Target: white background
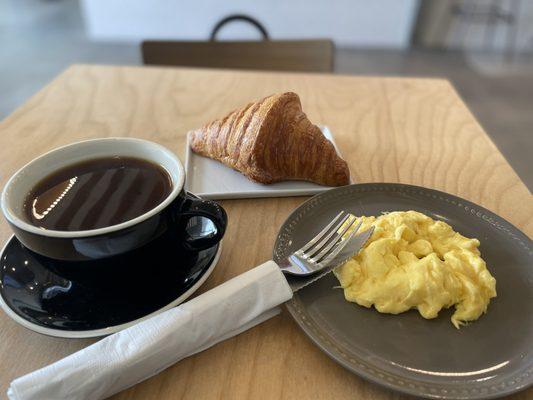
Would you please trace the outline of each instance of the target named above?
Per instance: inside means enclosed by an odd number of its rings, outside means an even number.
[[[412,28],[415,21],[418,7],[418,0],[319,0],[312,1],[296,0],[260,0],[256,1],[236,0],[231,1],[201,0],[190,1],[168,0],[155,0],[151,1],[137,0],[82,0],[87,32],[91,38],[101,40],[123,40],[135,42],[147,39],[207,40],[214,25],[225,16],[236,13],[249,15],[259,20],[267,29],[272,39],[332,38],[336,45],[347,47],[368,47],[407,48]],[[258,39],[258,35],[252,27],[242,23],[235,23],[224,28],[220,39]]]

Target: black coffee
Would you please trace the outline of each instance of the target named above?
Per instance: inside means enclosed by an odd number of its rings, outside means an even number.
[[[69,231],[96,229],[121,223],[137,217],[154,208],[170,194],[172,187],[170,176],[163,168],[148,161],[131,157],[116,157],[111,157],[94,159],[74,164],[54,172],[35,185],[25,198],[24,211],[29,221],[34,225],[45,229]]]

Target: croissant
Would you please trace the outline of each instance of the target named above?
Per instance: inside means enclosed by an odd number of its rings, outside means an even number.
[[[266,184],[287,180],[303,180],[329,186],[341,186],[349,183],[349,170],[346,162],[340,158],[331,142],[325,138],[319,128],[311,123],[302,109],[299,97],[296,93],[288,92],[273,95],[252,103],[198,129],[190,132],[190,144],[193,151],[201,155],[215,159],[234,169],[238,170],[253,181]]]

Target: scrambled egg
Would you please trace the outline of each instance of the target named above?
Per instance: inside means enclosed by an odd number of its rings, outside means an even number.
[[[374,233],[360,253],[334,271],[343,289],[346,300],[367,307],[374,306],[379,312],[397,314],[415,307],[425,319],[436,318],[440,310],[455,305],[455,312],[450,320],[457,328],[469,321],[477,320],[486,311],[491,298],[496,297],[496,280],[487,269],[478,249],[480,242],[476,239],[469,239],[456,232],[446,222],[436,221],[421,213],[413,211],[393,212],[377,217],[362,217],[361,232],[374,225]]]

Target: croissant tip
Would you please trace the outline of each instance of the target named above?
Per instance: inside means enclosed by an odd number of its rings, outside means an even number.
[[[337,169],[336,167],[337,172],[336,175],[338,179],[338,186],[342,186],[349,185],[350,183],[350,171],[348,165],[345,160],[339,157],[336,164]]]
[[[198,130],[192,130],[187,132],[187,135],[189,139],[189,144],[192,150],[196,153],[200,153],[202,152],[203,144],[202,134],[201,130],[196,129]]]

